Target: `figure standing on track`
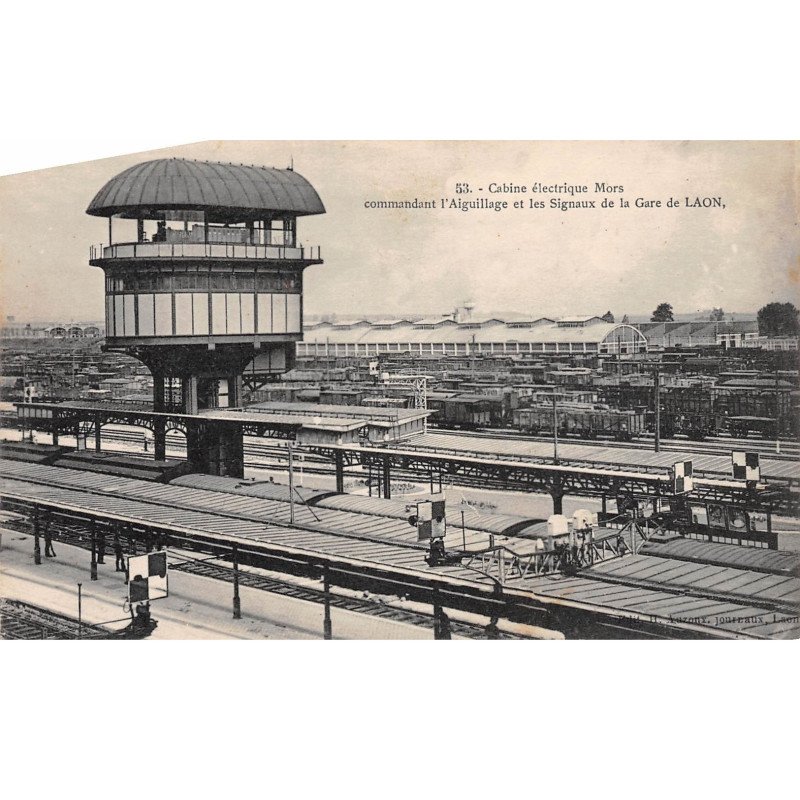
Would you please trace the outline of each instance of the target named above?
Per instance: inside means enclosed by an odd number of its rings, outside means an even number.
[[[115,557],[115,571],[124,573],[125,569],[124,552],[118,532],[114,532],[113,546]]]
[[[52,540],[52,536],[49,524],[46,524],[44,528],[44,533],[43,533],[45,545],[45,557],[55,557],[56,555],[53,547]]]

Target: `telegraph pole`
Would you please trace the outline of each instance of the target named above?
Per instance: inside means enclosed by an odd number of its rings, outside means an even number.
[[[329,567],[326,563],[323,567],[324,610],[323,631],[324,640],[332,640],[332,627],[331,614],[330,591],[330,584]]]
[[[654,382],[654,399],[655,421],[655,452],[660,452],[660,437],[661,433],[660,428],[661,421],[660,400],[660,373],[658,367],[656,367],[653,372]]]
[[[90,521],[91,543],[91,551],[90,574],[90,579],[94,581],[98,580],[97,567],[97,548],[95,524],[94,518]]]
[[[553,431],[554,453],[554,460],[555,464],[559,464],[558,447],[558,421],[557,408],[556,389],[554,388],[552,393],[553,415]]]
[[[288,453],[289,490],[290,519],[290,523],[294,524],[295,519],[294,508],[294,487],[293,464],[293,445],[292,441],[288,441],[287,445]]]
[[[233,619],[241,619],[241,606],[239,586],[239,572],[238,549],[237,544],[233,544],[232,553],[233,579]]]
[[[775,391],[776,413],[776,454],[780,454],[780,433],[781,413],[780,404],[779,381],[778,364],[776,358],[775,367]]]

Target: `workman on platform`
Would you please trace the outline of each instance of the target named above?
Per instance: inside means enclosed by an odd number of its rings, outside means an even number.
[[[56,555],[53,547],[52,540],[52,536],[49,525],[45,525],[44,533],[45,551],[45,557],[55,557]]]
[[[120,572],[124,572],[125,568],[124,553],[121,541],[118,533],[115,532],[113,540],[113,546],[115,558],[115,571]]]

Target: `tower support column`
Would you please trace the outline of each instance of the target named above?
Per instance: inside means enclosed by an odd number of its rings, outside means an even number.
[[[156,419],[154,423],[154,459],[158,461],[166,459],[166,430],[165,421],[162,419]]]
[[[336,487],[336,492],[341,494],[344,493],[344,461],[342,451],[335,451],[335,465]]]
[[[390,479],[391,475],[390,462],[389,458],[385,458],[382,463],[383,481],[383,494],[384,498],[389,499],[391,498],[391,488]]]
[[[198,408],[198,394],[197,377],[193,375],[183,377],[182,384],[182,404],[183,412],[187,414],[193,415],[197,414]]]
[[[234,374],[228,376],[227,380],[228,386],[228,403],[229,407],[239,407],[242,403],[242,395],[243,383],[242,376]]]

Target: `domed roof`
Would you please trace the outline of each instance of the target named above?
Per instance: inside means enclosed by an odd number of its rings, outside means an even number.
[[[209,218],[227,221],[235,217],[258,218],[262,212],[286,212],[297,215],[325,214],[325,209],[316,191],[306,179],[292,170],[181,159],[158,159],[137,164],[108,181],[90,203],[86,213],[97,216],[122,216],[128,218],[153,218],[160,210],[202,210],[208,212]]]

